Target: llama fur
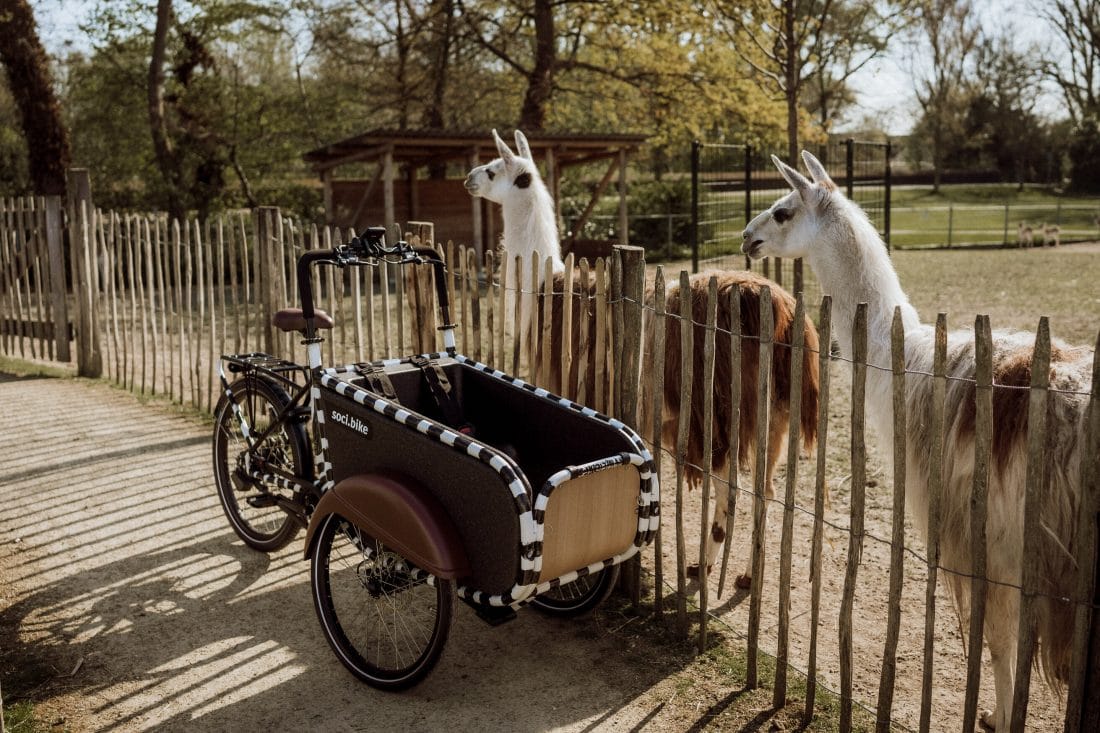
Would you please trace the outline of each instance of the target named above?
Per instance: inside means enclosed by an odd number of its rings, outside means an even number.
[[[504,218],[503,262],[512,263],[519,255],[527,272],[534,253],[552,258],[555,276],[552,288],[555,293],[564,293],[564,272],[553,202],[532,160],[527,140],[519,130],[515,134],[518,155],[513,153],[494,130],[492,134],[501,158],[473,169],[465,180],[468,192],[501,204]],[[790,345],[796,300],[778,285],[749,271],[699,273],[690,278],[693,319],[696,324],[704,324],[710,275],[718,276],[718,329],[731,330],[729,298],[733,288],[739,289],[741,312],[740,332],[749,337],[759,335],[760,289],[765,286],[771,288],[776,346],[774,350],[765,492],[767,499],[774,499],[773,472],[786,446],[789,420],[791,351]],[[728,470],[732,450],[728,434],[733,415],[728,339],[717,339],[713,429],[713,474],[721,475]],[[755,458],[758,350],[755,338],[742,340],[742,370],[741,415],[738,454],[740,466],[750,466]],[[681,410],[678,385],[681,379],[679,319],[666,317],[665,393],[663,397],[662,439],[667,447],[675,445]],[[801,405],[801,436],[808,449],[816,440],[819,376],[817,331],[808,317],[803,323],[805,348]],[[704,401],[713,397],[695,388],[688,416],[690,421],[686,473],[690,487],[701,484],[702,445]],[[712,568],[725,539],[729,492],[718,490],[707,550],[707,571]],[[652,379],[641,379],[641,434],[652,442],[652,411],[655,402]],[[695,384],[702,385],[704,326],[693,327]],[[577,374],[560,375],[561,360],[552,358],[552,373],[542,378],[550,389],[577,382]],[[562,298],[555,297],[553,310],[554,356],[559,355]],[[643,340],[643,364],[649,363],[656,319],[647,316]],[[669,315],[679,313],[679,285],[668,288],[666,305]],[[573,298],[596,295],[594,284],[576,280]],[[541,317],[525,307],[520,330],[526,340],[531,317],[540,328]],[[736,584],[743,589],[751,584],[751,557]],[[582,324],[578,315],[571,338],[574,354],[582,347],[577,336]],[[653,308],[653,289],[645,293],[647,315]],[[594,314],[588,314],[587,333],[594,333]],[[594,377],[590,359],[588,385]]]
[[[504,224],[501,247],[506,255],[502,262],[509,268],[509,277],[514,273],[515,260],[519,256],[521,263],[521,316],[519,323],[523,324],[521,343],[525,343],[534,312],[535,294],[541,291],[545,278],[544,260],[550,258],[555,276],[564,273],[554,202],[533,160],[527,139],[518,129],[514,134],[518,154],[513,152],[494,129],[492,134],[499,157],[487,164],[473,168],[465,179],[465,188],[472,196],[484,198],[502,207]],[[515,306],[515,289],[510,289],[506,294],[506,313],[513,313]],[[538,272],[532,280],[532,262],[538,262]]]
[[[927,539],[929,461],[933,379],[922,375],[932,373],[935,330],[922,323],[901,287],[883,242],[863,211],[840,192],[817,159],[803,151],[810,179],[773,157],[774,162],[793,189],[745,227],[742,250],[751,257],[804,257],[833,303],[833,320],[843,359],[853,357],[852,329],[858,302],[868,303],[868,364],[884,368],[867,370],[867,412],[870,429],[878,434],[884,462],[892,468],[893,422],[891,359],[891,325],[895,307],[900,308],[905,335],[906,400],[908,415],[906,442],[906,503],[911,519]],[[984,637],[991,653],[997,706],[981,715],[984,724],[1007,732],[1011,718],[1017,647],[1027,453],[1028,390],[1034,339],[1029,334],[993,332],[993,431],[987,526],[987,598]],[[1071,655],[1072,605],[1062,600],[1074,595],[1076,518],[1080,491],[1079,473],[1092,360],[1090,350],[1052,342],[1047,422],[1049,434],[1043,461],[1049,477],[1040,504],[1038,628],[1038,664],[1045,680],[1057,691],[1067,679]],[[970,502],[974,467],[975,349],[973,332],[955,332],[948,336],[941,530],[941,566],[962,624],[969,616],[971,559]]]

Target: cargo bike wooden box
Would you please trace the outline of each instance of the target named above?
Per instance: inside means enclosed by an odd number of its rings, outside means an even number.
[[[456,596],[491,624],[506,620],[526,603],[551,614],[576,615],[596,607],[614,586],[619,565],[651,541],[659,521],[659,493],[650,455],[638,435],[622,423],[456,353],[441,260],[434,249],[384,244],[384,230],[372,229],[342,248],[305,253],[297,264],[302,308],[279,311],[273,321],[285,331],[302,331],[310,360],[307,367],[262,354],[228,355],[222,359],[224,395],[216,411],[214,458],[219,497],[234,530],[249,545],[265,552],[285,546],[304,525],[314,601],[324,635],[342,663],[361,680],[383,689],[403,689],[420,681],[438,661],[449,632]],[[333,327],[332,319],[312,306],[311,267],[373,265],[383,261],[434,266],[445,352],[332,368],[321,365],[320,331]]]

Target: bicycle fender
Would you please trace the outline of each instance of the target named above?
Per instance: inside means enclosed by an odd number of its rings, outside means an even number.
[[[414,565],[440,578],[455,580],[470,575],[469,563],[460,537],[442,506],[426,489],[407,477],[389,473],[370,473],[351,476],[341,481],[322,496],[310,520],[305,541],[305,555],[309,558],[317,528],[325,517],[337,513],[395,551]]]

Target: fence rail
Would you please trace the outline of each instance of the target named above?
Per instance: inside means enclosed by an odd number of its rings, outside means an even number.
[[[682,419],[675,446],[662,445],[663,395],[675,388],[687,405],[693,389],[713,395],[717,342],[728,342],[739,395],[742,347],[751,342],[763,354],[808,350],[806,344],[780,342],[765,328],[756,334],[721,328],[713,317],[721,306],[712,283],[702,321],[689,308],[672,314],[664,306],[672,289],[688,287],[687,272],[670,287],[661,268],[648,283],[640,250],[621,247],[610,260],[568,262],[563,280],[548,276],[542,290],[520,292],[518,263],[481,262],[465,247],[441,244],[463,352],[637,425],[639,413],[653,415],[647,433],[666,489],[665,518],[650,560],[658,610],[672,591],[682,634],[695,624],[697,645],[704,649],[715,617],[744,630],[749,685],[760,684],[760,650],[771,649],[783,670],[772,687],[778,705],[787,698],[787,666],[808,671],[807,717],[816,709],[819,682],[839,692],[843,730],[852,724],[854,705],[874,709],[880,730],[893,723],[919,731],[973,726],[977,699],[990,696],[987,671],[980,664],[981,603],[971,605],[971,659],[965,663],[949,640],[953,611],[937,593],[937,582],[951,575],[940,563],[938,525],[932,521],[926,542],[916,539],[904,520],[905,442],[896,444],[889,500],[867,491],[870,476],[862,409],[869,381],[887,380],[897,396],[911,380],[932,380],[933,461],[943,454],[945,316],[937,326],[937,357],[932,375],[903,369],[904,333],[893,329],[893,364],[869,364],[864,350],[846,364],[830,355],[831,301],[798,297],[799,312],[820,301],[821,351],[812,354],[821,366],[817,452],[813,462],[788,445],[782,499],[767,500],[761,452],[753,475],[742,484],[735,455],[728,475],[712,472],[714,434],[691,435]],[[272,208],[200,222],[97,211],[85,206],[69,214],[73,292],[64,299],[77,313],[73,328],[86,365],[99,358],[103,375],[131,390],[210,410],[217,398],[216,365],[220,353],[261,349],[293,359],[297,340],[269,327],[269,314],[296,301],[295,258],[302,252],[344,241],[348,232],[299,226]],[[353,274],[330,269],[316,276],[317,303],[338,321],[325,344],[327,361],[340,364],[438,349],[429,281],[381,265]],[[1065,720],[1068,730],[1085,730],[1098,702],[1087,694],[1100,662],[1084,653],[1096,628],[1096,536],[1100,411],[1095,374],[1091,390],[1082,465],[1066,468],[1080,473],[1083,502],[1077,552],[1075,659]],[[41,288],[28,301],[26,283],[46,280],[52,260],[37,243],[23,209],[9,203],[0,222],[1,319],[26,325],[56,305]],[[685,569],[693,562],[705,563],[712,491],[731,495],[721,575],[692,588]],[[975,476],[987,471],[991,421],[986,419],[991,354],[986,323],[979,320]],[[755,579],[747,604],[720,594],[730,556],[750,548]],[[40,332],[22,327],[16,335],[5,332],[0,347],[7,355],[58,358]],[[704,492],[685,492],[688,442],[703,441]],[[1021,675],[1017,694],[1049,718],[1059,707]],[[659,326],[647,337],[642,322],[679,319],[680,349],[670,351]],[[757,447],[768,446],[767,387],[763,355]],[[535,299],[542,315],[537,328],[514,327],[522,299]],[[682,358],[680,385],[662,384],[665,357]],[[751,520],[751,542],[732,533],[738,503]],[[1043,531],[1029,498],[1025,546]],[[968,579],[980,600],[991,582],[977,566]],[[976,481],[974,522],[980,522],[990,497]],[[906,435],[904,400],[896,402],[894,435]],[[1041,598],[1029,570],[1018,585],[1026,597]],[[430,225],[407,226],[409,235],[434,243]],[[855,343],[867,343],[866,311],[856,322]],[[899,639],[898,629],[924,625],[919,638]],[[782,512],[781,528],[765,529],[768,511]],[[1047,399],[1049,385],[1037,384],[1031,401]],[[692,367],[694,351],[702,354],[701,379]],[[790,414],[789,434],[798,435],[798,415]],[[1033,450],[1028,465],[1036,466],[1043,453]],[[1020,655],[1027,660],[1035,649],[1024,643]],[[690,614],[688,600],[697,592],[697,605]],[[827,654],[838,666],[820,663]]]

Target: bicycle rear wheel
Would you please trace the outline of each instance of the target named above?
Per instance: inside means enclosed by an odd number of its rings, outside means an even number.
[[[566,617],[580,616],[593,610],[606,599],[614,587],[619,575],[620,565],[613,565],[597,572],[582,576],[573,582],[558,586],[533,598],[530,604],[545,614]]]
[[[326,639],[344,666],[363,682],[383,690],[398,690],[410,687],[421,681],[438,662],[449,634],[453,614],[454,592],[451,581],[434,577],[415,567],[338,515],[333,514],[324,518],[315,540],[311,558],[311,583],[316,610]]]
[[[279,413],[289,404],[290,398],[280,386],[255,376],[246,376],[230,385],[230,395],[222,395],[215,412],[214,451],[214,470],[219,499],[233,530],[249,547],[269,553],[285,546],[296,536],[300,526],[292,516],[275,504],[275,497],[296,499],[295,492],[270,479],[263,481],[237,474],[239,456],[250,449],[250,444],[243,431],[242,421],[253,438],[262,434],[277,422]],[[313,468],[304,427],[299,423],[285,422],[256,449],[256,455],[272,466],[300,477],[312,478]]]

